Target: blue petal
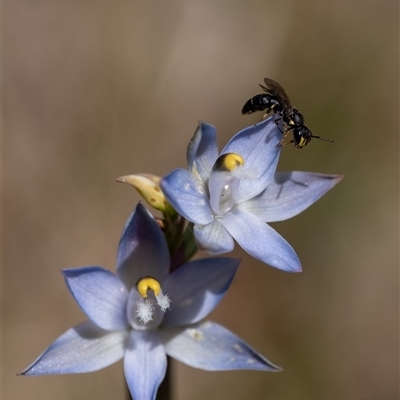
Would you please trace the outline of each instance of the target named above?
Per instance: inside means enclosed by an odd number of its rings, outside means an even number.
[[[162,180],[160,185],[167,199],[177,211],[181,215],[188,220],[195,223],[204,225],[210,223],[213,219],[212,211],[210,207],[208,194],[205,189],[204,183],[198,179],[187,170],[180,169],[176,169]]]
[[[115,274],[101,267],[82,267],[84,268],[65,269],[62,271],[68,288],[79,305],[91,321],[101,328],[109,331],[116,330],[123,330],[128,327],[128,323],[126,315],[126,306],[128,297],[128,293],[126,287]]]
[[[68,330],[61,336],[33,363],[20,374],[23,375],[63,374],[91,372],[104,368],[116,362],[122,358],[124,354],[124,347],[127,334],[125,331],[121,332],[108,332],[101,329],[96,326],[91,322],[87,321],[76,326]]]
[[[206,123],[200,123],[193,137],[189,143],[187,151],[187,160],[190,171],[202,180],[206,181],[218,156],[218,150],[216,138],[216,130],[213,126]]]
[[[148,275],[154,277],[161,282],[168,273],[169,263],[169,250],[163,233],[155,220],[143,205],[139,203],[134,211],[129,218],[125,226],[119,243],[117,257],[117,272],[118,274],[129,290],[134,286],[139,278]]]
[[[171,309],[165,313],[163,324],[176,326],[195,323],[204,318],[213,310],[223,297],[228,289],[232,281],[240,262],[238,259],[222,258],[209,258],[194,261],[184,265],[168,276],[163,286],[163,291],[168,294],[171,300]]]
[[[258,216],[263,220],[267,222],[273,222],[285,220],[294,216],[302,212],[315,202],[335,185],[342,180],[343,176],[339,175],[329,175],[306,172],[281,172],[275,174],[274,180],[268,185],[265,191],[255,198],[248,201],[244,206],[247,209]]]
[[[213,222],[207,225],[194,225],[194,233],[196,240],[198,246],[200,250],[204,250],[211,254],[219,254],[226,253],[232,251],[234,247],[234,243],[232,238],[225,228],[218,220],[214,220]]]
[[[281,148],[276,147],[282,136],[274,121],[274,117],[271,117],[266,120],[257,124],[258,125],[246,128],[235,135],[224,148],[221,154],[232,153],[238,153],[244,158],[245,162],[243,169],[250,177],[241,181],[238,198],[238,203],[245,201],[259,194],[269,183],[273,178],[277,165]]]
[[[300,261],[293,249],[282,236],[256,216],[248,211],[239,207],[236,207],[229,212],[225,214],[221,222],[233,237],[244,250],[257,259],[276,268],[289,272],[301,272],[301,266]]]
[[[165,328],[160,333],[167,354],[179,361],[192,367],[210,371],[241,370],[279,371],[281,369],[274,365],[231,332],[220,325],[207,321],[185,328]]]
[[[157,331],[131,331],[127,348],[124,359],[124,368],[125,376],[132,398],[136,400],[154,400],[156,396],[157,390],[165,375],[167,364],[167,360],[164,348],[160,341]]]

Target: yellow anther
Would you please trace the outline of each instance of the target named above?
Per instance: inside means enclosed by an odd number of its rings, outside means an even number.
[[[161,290],[161,286],[157,280],[151,277],[146,277],[142,278],[138,281],[137,286],[138,291],[143,298],[147,298],[147,291],[152,289],[154,293],[157,297],[158,296]]]
[[[245,162],[242,156],[236,153],[228,153],[219,157],[216,162],[214,166],[214,170],[223,170],[232,171],[238,167],[243,166]]]

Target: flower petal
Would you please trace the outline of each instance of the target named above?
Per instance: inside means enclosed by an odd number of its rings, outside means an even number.
[[[289,272],[301,272],[301,267],[300,261],[293,249],[286,240],[273,229],[256,216],[248,211],[239,207],[234,207],[229,214],[227,212],[221,222],[233,237],[244,250],[257,259],[276,268]]]
[[[194,225],[194,232],[197,244],[200,250],[204,250],[211,254],[220,254],[229,252],[233,250],[234,246],[233,240],[231,236],[224,227],[218,220],[214,220],[212,223],[205,225]]]
[[[128,293],[126,287],[115,274],[101,267],[84,267],[82,268],[64,269],[62,272],[68,288],[79,305],[91,321],[101,328],[109,331],[126,329],[128,325],[126,314],[126,306],[128,298]]]
[[[99,370],[116,362],[123,357],[126,335],[126,331],[114,332],[108,332],[101,329],[96,326],[90,321],[86,321],[68,330],[61,336],[33,363],[19,375],[27,375],[62,374],[90,372]]]
[[[188,146],[187,153],[187,160],[189,169],[195,176],[204,181],[206,181],[218,156],[218,150],[216,136],[216,128],[209,124],[200,122],[196,131]]]
[[[258,216],[263,220],[267,222],[273,222],[285,220],[297,215],[306,209],[344,178],[342,175],[329,175],[307,172],[278,172],[263,193],[244,204],[245,208]]]
[[[222,299],[229,287],[232,281],[240,262],[240,259],[220,258],[210,258],[193,261],[184,265],[168,276],[163,286],[163,291],[168,294],[171,300],[171,309],[165,313],[163,324],[175,326],[195,323],[204,318],[211,312]]]
[[[221,154],[234,153],[240,154],[244,158],[243,173],[250,177],[241,181],[238,197],[238,203],[248,200],[257,195],[266,188],[266,187],[273,178],[277,165],[281,148],[275,147],[283,136],[275,124],[275,117],[271,117],[266,120],[261,122],[256,125],[244,129],[235,135],[224,148]]]
[[[212,211],[210,207],[208,194],[203,183],[187,170],[180,169],[176,169],[162,180],[160,185],[168,200],[176,210],[181,215],[188,220],[195,223],[204,225],[210,223],[213,219]]]
[[[160,334],[167,354],[181,362],[195,368],[212,371],[235,370],[243,370],[279,371],[281,369],[274,365],[231,332],[223,327],[217,324],[207,321],[185,328],[166,328],[161,330]]]
[[[128,291],[134,286],[139,278],[148,275],[162,281],[168,273],[169,263],[169,250],[164,236],[159,226],[155,220],[143,205],[139,203],[134,211],[129,218],[125,226],[119,243],[117,257],[117,272],[120,277],[127,287]]]
[[[160,341],[158,333],[154,331],[131,331],[127,348],[124,359],[124,368],[125,376],[132,398],[136,400],[154,400],[156,396],[157,390],[165,375],[167,364],[167,360],[164,348]]]

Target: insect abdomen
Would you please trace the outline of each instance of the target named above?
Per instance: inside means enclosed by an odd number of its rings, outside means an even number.
[[[258,94],[248,100],[244,105],[242,109],[242,114],[250,114],[257,111],[263,111],[267,109],[271,109],[271,96],[264,94]]]

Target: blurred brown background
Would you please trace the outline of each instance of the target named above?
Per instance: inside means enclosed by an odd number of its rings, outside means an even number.
[[[34,360],[60,334],[85,318],[66,288],[59,269],[96,264],[114,270],[116,249],[123,223],[139,199],[132,188],[114,182],[116,177],[135,172],[150,172],[163,176],[176,167],[185,167],[185,150],[199,119],[217,126],[221,148],[236,131],[257,121],[262,115],[242,116],[240,110],[246,99],[259,92],[258,85],[266,75],[281,82],[315,134],[335,139],[333,144],[314,140],[303,151],[284,147],[278,169],[344,174],[346,179],[302,215],[273,226],[293,245],[302,261],[304,272],[293,276],[260,264],[238,248],[233,255],[244,259],[229,294],[209,318],[231,329],[285,371],[280,373],[240,372],[209,373],[173,363],[175,399],[378,400],[398,399],[398,180],[398,2],[394,0],[324,1],[220,0],[157,1],[119,0],[6,0],[3,4],[3,188],[2,357],[3,377],[2,392],[4,400],[39,399],[126,399],[122,363],[91,374],[26,378],[14,376]]]

